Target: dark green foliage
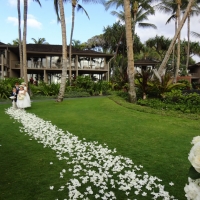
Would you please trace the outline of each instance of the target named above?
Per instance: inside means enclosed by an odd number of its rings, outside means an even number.
[[[15,85],[16,82],[18,82],[19,84],[24,81],[22,79],[14,78],[5,78],[4,80],[0,80],[0,98],[3,99],[7,99],[9,98],[12,91],[12,89]]]
[[[192,88],[192,84],[190,83],[186,80],[179,80],[178,83],[182,83],[185,85],[179,88],[182,90],[188,90]]]
[[[10,95],[12,90],[12,86],[11,85],[7,85],[4,81],[0,80],[0,98],[4,99],[8,99]]]
[[[144,99],[146,95],[151,89],[150,77],[152,76],[152,72],[149,68],[149,70],[142,70],[141,73],[137,73],[135,76],[135,86],[137,87],[138,91],[138,92],[143,99]]]
[[[129,96],[128,92],[123,91],[119,91],[115,94],[117,94],[117,96],[119,96],[126,100],[127,102],[129,100]]]
[[[37,86],[30,84],[30,86],[29,86],[33,95],[51,96],[55,96],[58,95],[59,91],[59,89],[60,85],[58,84],[53,83],[51,84],[47,84],[43,82],[41,82],[41,84],[40,82],[38,86]]]
[[[173,83],[173,80],[171,74],[168,73],[166,74],[165,75],[161,77],[161,82],[159,81],[157,77],[156,77],[154,81],[152,81],[152,87],[153,91],[157,91],[157,93],[158,97],[162,97],[162,98],[164,97],[166,92],[169,92],[175,89],[179,89],[184,86],[186,86],[182,83]]]
[[[75,87],[84,89],[86,91],[90,90],[92,87],[93,82],[91,78],[88,76],[82,77],[84,76],[78,76],[74,82],[73,84]]]
[[[194,180],[195,180],[200,178],[200,173],[196,171],[194,167],[192,165],[189,170],[189,177]]]
[[[110,83],[106,81],[99,81],[95,82],[88,76],[84,77],[82,76],[78,76],[74,82],[73,87],[69,88],[74,91],[82,91],[89,92],[91,96],[96,95],[106,95],[110,94],[110,91],[112,87]]]
[[[182,94],[181,90],[172,90],[174,91],[164,93],[164,98],[162,99],[154,99],[156,98],[143,100],[138,100],[138,104],[144,106],[148,106],[152,108],[163,110],[173,110],[180,111],[184,113],[200,113],[200,95],[196,93],[185,94]]]
[[[91,95],[87,92],[83,91],[74,91],[72,90],[70,91],[66,93],[65,93],[64,97],[67,98],[82,97],[88,97]]]

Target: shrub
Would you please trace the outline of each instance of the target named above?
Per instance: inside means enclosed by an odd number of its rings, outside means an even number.
[[[2,80],[0,80],[0,98],[4,99],[8,99],[10,96],[12,89],[13,86],[9,84],[6,84],[6,82]]]

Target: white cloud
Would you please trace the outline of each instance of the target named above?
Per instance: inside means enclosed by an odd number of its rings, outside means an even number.
[[[50,24],[56,24],[56,20],[52,20],[51,19]]]
[[[27,26],[34,28],[41,29],[42,27],[42,23],[41,23],[34,18],[27,18]]]
[[[154,24],[157,26],[157,29],[147,28],[142,28],[136,27],[136,31],[140,38],[142,42],[144,42],[150,38],[157,36],[155,35],[161,36],[165,36],[165,38],[167,38],[172,39],[175,33],[175,22],[172,20],[170,23],[166,24],[166,22],[169,17],[170,16],[162,13],[158,13],[157,11],[156,15],[152,16],[149,16],[148,21],[144,21],[146,22]],[[198,32],[199,34],[199,27],[200,21],[198,17],[191,17],[191,31]],[[185,24],[182,29],[181,33],[181,37],[182,39],[187,38],[187,22],[186,20]],[[199,41],[199,39],[195,38],[191,38],[192,41]],[[195,23],[195,27],[194,25]]]
[[[41,29],[42,29],[42,23],[36,20],[36,19],[33,15],[29,14],[27,16],[27,26],[32,28]],[[7,20],[8,22],[13,24],[15,26],[19,25],[18,24],[18,18],[14,17],[8,17]],[[23,20],[22,23],[23,25]]]
[[[19,25],[18,24],[18,19],[15,17],[8,17],[7,20],[8,22],[13,24],[15,26]]]
[[[18,5],[17,4],[17,0],[8,0],[9,5],[14,6]]]

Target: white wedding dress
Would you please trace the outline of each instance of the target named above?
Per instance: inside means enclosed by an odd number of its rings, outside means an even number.
[[[24,103],[25,109],[27,107],[31,107],[31,102],[30,97],[28,93],[27,88],[28,87],[24,86],[24,91],[26,92],[25,96],[24,100],[25,98]]]
[[[17,107],[21,109],[22,108],[32,107],[31,106],[30,97],[28,93],[27,91],[26,93],[26,89],[28,88],[24,87],[24,90],[19,90],[17,98]],[[20,98],[21,95],[23,98]]]

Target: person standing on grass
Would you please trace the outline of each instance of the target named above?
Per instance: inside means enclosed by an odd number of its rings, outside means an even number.
[[[23,86],[24,90],[26,93],[25,92],[25,97],[26,105],[25,103],[26,107],[31,107],[31,102],[30,97],[28,91],[28,87],[27,87],[25,82],[22,82],[21,85]]]
[[[15,87],[14,86],[11,93],[11,97],[10,97],[12,100],[12,106],[15,110],[17,107],[16,103],[17,101],[17,91]]]
[[[24,97],[26,97],[26,93],[28,93],[24,90],[24,86],[22,85],[20,85],[20,87],[17,97],[17,106],[19,109],[23,109],[29,107],[30,107],[30,103],[28,101],[27,103],[27,98]]]
[[[19,89],[19,83],[17,81],[15,84],[16,91],[18,95]]]

